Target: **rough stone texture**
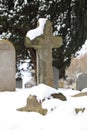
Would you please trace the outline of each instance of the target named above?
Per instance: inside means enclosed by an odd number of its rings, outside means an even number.
[[[27,98],[27,102],[26,106],[18,109],[16,110],[22,111],[33,112],[31,111],[38,112],[43,115],[45,115],[47,113],[47,109],[43,109],[41,105],[41,102],[38,101],[36,97],[37,96],[33,96],[31,95]]]
[[[83,73],[85,74],[80,74],[77,79],[76,84],[76,89],[81,91],[82,89],[87,88],[87,74]]]
[[[15,70],[15,50],[12,44],[12,43],[7,40],[0,40],[0,91],[14,91],[16,87]]]
[[[59,99],[63,101],[66,101],[67,100],[65,96],[61,93],[54,93],[50,95],[54,98],[55,98]]]
[[[43,35],[40,36],[31,41],[27,36],[25,39],[25,46],[29,48],[30,47],[34,48],[36,49],[37,61],[37,84],[42,83],[46,84],[53,87],[54,86],[53,82],[54,83],[53,75],[52,60],[52,48],[59,48],[62,44],[62,38],[58,36],[53,36],[52,31],[52,24],[48,19],[45,25],[44,30],[44,31]]]
[[[45,97],[41,102],[40,100],[38,101],[36,96],[34,95],[29,95],[29,98],[28,96],[26,106],[22,107],[23,108],[19,108],[16,110],[20,111],[33,112],[31,111],[36,112],[37,112],[43,115],[46,115],[47,113],[47,109],[43,109],[41,105],[42,102],[46,100]],[[52,97],[58,99],[63,100],[61,101],[66,101],[67,100],[65,96],[61,93],[55,93],[51,94],[48,98],[48,100],[52,99]],[[52,111],[54,110],[53,108]]]

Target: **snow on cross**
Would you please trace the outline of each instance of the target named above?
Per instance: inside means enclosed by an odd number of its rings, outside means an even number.
[[[39,26],[35,29],[33,29],[27,32],[26,37],[27,37],[31,38],[29,39],[32,40],[39,36],[43,34],[43,30],[46,23],[47,19],[43,18],[41,18],[38,20]]]
[[[52,87],[58,88],[58,83],[56,87],[56,83],[54,84],[53,70],[52,63],[52,49],[55,48],[59,48],[62,44],[62,38],[59,36],[53,36],[52,28],[52,24],[49,20],[43,19],[39,19],[39,26],[35,29],[28,31],[28,32],[25,39],[25,46],[29,48],[29,47],[34,48],[36,49],[37,61],[37,84],[42,83],[46,84]],[[55,82],[58,82],[58,78],[57,81]]]

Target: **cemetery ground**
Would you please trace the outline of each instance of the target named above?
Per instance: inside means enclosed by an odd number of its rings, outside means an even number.
[[[37,86],[35,86],[31,88],[27,88],[25,89],[19,88],[21,89],[16,88],[16,91],[8,91],[0,92],[0,130],[87,130],[87,95],[83,96],[77,96],[75,95],[81,92],[87,92],[87,89],[83,89],[82,91],[73,90],[71,89],[67,89],[63,88],[55,89],[44,84],[40,84]],[[17,109],[25,106],[26,104],[26,100],[29,95],[36,95],[38,100],[38,101],[42,101],[42,107],[45,109],[47,109],[47,114],[45,115],[43,115],[37,112],[22,112],[17,110]],[[66,100],[65,101],[54,98],[50,96],[53,93],[62,93],[66,98]]]
[[[81,89],[85,86],[80,85],[83,87],[78,86],[78,90],[73,90],[67,87],[67,89],[65,88],[61,88],[57,89],[53,88],[53,82],[54,80],[57,84],[58,80],[58,76],[57,78],[57,83],[55,76],[53,76],[52,67],[52,48],[57,48],[62,44],[62,40],[63,39],[52,36],[52,27],[50,22],[46,21],[44,28],[44,33],[40,33],[41,37],[37,38],[31,42],[29,38],[31,37],[26,38],[27,42],[27,47],[32,47],[36,48],[37,54],[37,59],[39,66],[37,66],[37,79],[39,85],[31,87],[32,88],[16,88],[15,90],[16,85],[15,76],[15,50],[13,46],[7,40],[5,41],[1,41],[0,46],[1,51],[0,60],[0,73],[1,71],[0,78],[0,90],[1,88],[0,95],[0,130],[53,130],[87,130],[87,86],[85,89]],[[48,57],[48,53],[44,55],[45,46],[46,48],[46,52],[50,52],[49,53],[49,58],[48,63],[45,59]],[[30,35],[32,31],[28,31]],[[53,41],[55,46],[52,45]],[[87,83],[83,82],[86,86]],[[58,40],[59,38],[59,43],[57,44]],[[81,84],[78,81],[78,85]],[[41,29],[42,31],[42,25],[41,28],[38,28]],[[34,31],[38,29],[37,27]],[[45,42],[47,44],[44,44],[44,40]],[[39,46],[41,48],[38,48],[38,44]],[[2,78],[6,76],[8,77],[4,78]],[[51,80],[52,82],[50,85]],[[43,21],[43,19],[40,20]],[[32,33],[35,34],[37,33]],[[32,45],[33,42],[33,47]],[[50,45],[51,42],[51,47]]]

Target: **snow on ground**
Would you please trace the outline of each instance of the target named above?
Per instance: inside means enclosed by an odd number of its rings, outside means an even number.
[[[50,87],[43,84],[39,84],[38,86],[35,86],[31,88],[23,89],[16,89],[16,91],[14,92],[0,92],[0,130],[48,130],[87,130],[87,96],[79,97],[70,97],[73,95],[77,93],[79,93],[79,91],[68,89],[60,89],[56,90],[56,89]],[[68,101],[62,101],[58,99],[53,99],[53,98],[49,100],[47,99],[42,103],[43,108],[47,108],[48,109],[48,113],[44,116],[38,113],[34,112],[22,112],[15,110],[18,108],[22,107],[26,105],[26,100],[27,98],[30,94],[37,95],[38,98],[42,100],[45,96],[46,99],[51,93],[58,93],[56,92],[61,92],[66,96],[67,100]],[[85,107],[85,109],[84,113],[80,112],[77,115],[75,112],[75,108],[79,108],[77,107],[81,108]],[[84,90],[82,90],[87,92],[87,89]],[[52,111],[50,110],[55,109]]]

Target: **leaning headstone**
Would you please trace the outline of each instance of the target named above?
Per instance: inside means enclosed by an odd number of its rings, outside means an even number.
[[[80,74],[77,79],[76,84],[76,89],[81,91],[82,89],[87,88],[87,74]]]
[[[47,113],[47,109],[43,109],[40,101],[38,101],[36,96],[34,95],[29,95],[28,99],[27,97],[27,102],[26,106],[22,107],[23,108],[19,108],[16,110],[20,111],[33,112],[31,111],[36,112],[37,112],[43,115],[46,115]]]
[[[15,70],[15,50],[11,42],[7,40],[0,40],[0,91],[14,91],[16,87]]]
[[[32,30],[29,31],[26,36],[25,41],[25,46],[29,48],[29,47],[34,48],[36,49],[37,61],[37,84],[41,83],[46,84],[52,87],[54,86],[53,70],[52,63],[52,49],[55,48],[59,48],[62,44],[62,38],[59,36],[53,36],[52,28],[52,24],[49,20],[43,19],[39,19],[39,25],[36,29]],[[34,36],[33,35],[36,33],[36,37]],[[44,23],[44,26],[41,24]],[[41,30],[41,34],[39,33]],[[33,36],[33,38],[31,37]]]

